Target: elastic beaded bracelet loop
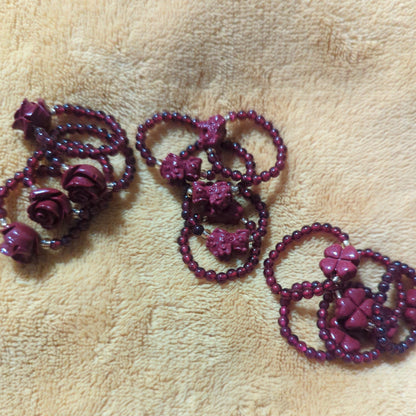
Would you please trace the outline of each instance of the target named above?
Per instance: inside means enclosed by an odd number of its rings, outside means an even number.
[[[257,175],[253,168],[249,170],[241,177],[241,182],[247,186],[252,185],[258,185],[262,182],[265,182],[278,176],[285,165],[287,149],[282,140],[277,129],[275,129],[271,121],[266,121],[262,115],[258,115],[255,110],[249,110],[248,112],[244,111],[235,112],[233,111],[230,112],[223,118],[227,121],[236,121],[251,120],[259,127],[265,131],[272,138],[274,146],[277,148],[276,164],[269,169],[264,171]],[[215,153],[213,153],[213,164],[220,162]],[[231,175],[238,175],[239,171],[232,171]],[[222,166],[222,170],[227,169],[226,167]]]
[[[7,216],[7,211],[4,207],[5,199],[8,195],[10,191],[16,189],[19,183],[23,183],[24,172],[17,172],[12,180],[6,180],[6,186],[0,187],[0,224],[2,228],[2,233],[4,237],[4,241],[0,246],[0,252],[8,256],[21,263],[29,263],[33,257],[39,254],[41,247],[55,249],[68,245],[74,239],[78,238],[81,231],[88,229],[89,223],[92,216],[88,208],[84,208],[78,212],[79,217],[69,229],[68,233],[61,238],[45,239],[41,238],[37,232],[32,228],[22,223],[18,222],[9,223]],[[63,194],[57,196],[56,192],[52,197],[54,205],[54,209],[57,210],[58,215],[63,214],[61,210],[65,210],[66,198]]]
[[[187,125],[195,128],[197,127],[198,119],[193,119],[187,115],[183,115],[177,112],[172,113],[166,112],[160,113],[156,113],[150,118],[146,120],[144,124],[140,124],[138,127],[136,137],[136,148],[140,153],[142,158],[145,159],[147,165],[153,168],[156,164],[160,164],[157,160],[153,155],[151,151],[146,145],[146,141],[147,137],[146,133],[157,125],[164,121],[166,122],[169,121],[175,122],[183,125]]]
[[[112,116],[108,116],[103,113],[68,105],[56,107],[50,112],[42,99],[33,104],[25,99],[15,116],[14,128],[23,130],[26,139],[34,140],[41,146],[27,161],[27,165],[22,172],[17,172],[13,178],[6,181],[6,185],[0,188],[0,224],[3,228],[4,242],[0,246],[1,252],[20,262],[29,262],[39,251],[40,246],[55,249],[67,245],[74,239],[79,237],[81,231],[87,229],[92,216],[107,205],[112,193],[128,187],[132,180],[136,170],[133,150],[127,145],[128,141],[124,131]],[[68,233],[61,238],[42,239],[36,231],[27,225],[17,222],[9,224],[4,202],[10,191],[16,188],[19,183],[31,188],[30,203],[28,210],[29,218],[38,223],[45,229],[51,229],[58,226],[74,214],[78,217],[69,229]],[[104,123],[111,129],[112,133],[91,124],[71,124],[59,125],[51,130],[51,116],[57,113],[64,113],[92,118]],[[61,177],[62,187],[68,191],[68,197],[58,189],[48,188],[38,188],[35,183],[38,176]],[[75,133],[93,136],[110,143],[97,148],[90,144],[66,139],[66,135]],[[126,165],[124,172],[119,180],[114,181],[113,168],[108,157],[120,153],[124,156]],[[81,165],[68,166],[63,163],[63,157],[78,157],[82,159],[89,158],[96,160],[101,166],[102,172],[92,165]],[[79,208],[72,208],[69,200],[79,204]],[[40,165],[40,161],[45,158],[49,165]]]
[[[91,119],[104,123],[114,134],[110,144],[101,146],[98,150],[91,145],[88,146],[90,152],[94,149],[96,155],[100,154],[113,155],[128,145],[128,140],[125,132],[113,116],[107,115],[101,111],[96,111],[78,106],[74,106],[69,104],[61,105],[55,105],[52,110],[48,108],[43,100],[39,99],[37,103],[31,102],[25,99],[15,114],[15,119],[12,128],[23,130],[25,139],[31,140],[35,138],[36,128],[42,128],[46,131],[53,137],[57,134],[61,136],[64,131],[73,133],[82,128],[86,134],[85,128],[95,134],[102,134],[101,128],[95,126],[90,124],[86,125],[66,123],[66,125],[59,125],[51,130],[52,118],[53,115],[60,116],[64,114]],[[71,140],[65,143],[70,147],[75,146]],[[84,148],[84,145],[78,144],[80,149]]]
[[[299,300],[303,297],[307,298],[313,294],[322,295],[324,289],[330,289],[333,282],[327,279],[322,282],[303,282],[299,287],[299,284],[291,288],[283,288],[277,282],[274,276],[274,263],[292,242],[298,241],[308,235],[316,233],[323,233],[330,234],[337,238],[340,243],[344,245],[348,245],[349,236],[337,227],[332,227],[329,223],[321,224],[317,222],[310,226],[306,225],[300,230],[295,231],[290,235],[286,235],[280,243],[276,244],[275,249],[270,252],[268,257],[264,262],[264,269],[263,273],[266,279],[266,283],[274,294],[280,294],[284,298]]]
[[[103,171],[107,176],[108,187],[116,193],[122,189],[127,189],[133,180],[136,169],[135,164],[136,160],[133,153],[133,149],[126,145],[118,151],[125,157],[125,169],[119,180],[115,181],[112,178],[113,168],[108,158],[107,152],[99,152],[99,149],[89,146],[89,144],[81,145],[76,141],[72,141],[70,146],[64,141],[51,140],[49,135],[43,129],[37,129],[36,134],[36,139],[39,144],[49,149],[52,155],[58,155],[70,157],[78,157],[82,159],[89,158],[97,160],[102,165]],[[104,139],[111,142],[113,137],[111,134],[107,134],[105,129],[97,130],[84,125],[78,125],[77,131],[87,131],[89,135]],[[60,134],[64,135],[69,131],[63,128]],[[60,167],[58,159],[54,165]],[[59,139],[59,135],[54,137]]]
[[[186,159],[196,150],[204,149],[207,153],[209,161],[212,165],[212,170],[203,175],[199,175],[200,164],[191,172],[195,175],[213,179],[216,173],[220,173],[225,178],[231,178],[236,181],[240,181],[246,185],[257,184],[269,180],[273,177],[277,177],[284,166],[287,150],[277,130],[273,128],[272,123],[267,121],[253,110],[246,112],[240,111],[239,113],[231,112],[225,117],[218,115],[211,117],[205,121],[200,121],[187,115],[182,115],[178,113],[157,113],[143,124],[139,125],[136,137],[136,148],[149,166],[158,165],[162,167],[161,173],[164,177],[163,164],[177,166]],[[225,140],[226,134],[225,123],[229,120],[238,120],[248,119],[253,121],[270,135],[278,151],[276,164],[271,168],[258,175],[254,171],[255,166],[253,156],[240,146]],[[187,150],[182,152],[180,156],[169,154],[170,159],[161,162],[157,160],[146,145],[146,133],[162,121],[171,121],[178,122],[196,129],[199,133],[199,139],[194,145],[190,145]],[[239,170],[233,170],[223,164],[219,152],[220,148],[229,148],[233,146],[246,161],[246,173],[242,174]],[[186,170],[186,165],[182,169]]]
[[[416,289],[405,290],[401,277],[403,273],[415,284],[415,270],[398,262],[392,263],[389,258],[371,250],[356,250],[349,244],[348,236],[339,229],[328,224],[315,223],[311,226],[306,226],[283,239],[270,253],[264,264],[264,274],[268,285],[274,294],[280,295],[280,317],[278,321],[281,334],[288,342],[307,357],[321,361],[340,358],[347,362],[364,363],[378,359],[383,352],[402,353],[416,342]],[[313,231],[331,233],[343,246],[335,243],[324,251],[325,258],[321,260],[320,267],[327,279],[323,281],[296,283],[290,288],[283,288],[276,282],[273,269],[274,263],[293,241],[298,241]],[[317,325],[319,329],[319,336],[325,343],[326,351],[316,350],[300,340],[291,330],[289,324],[289,316],[291,304],[304,298],[309,299],[315,296],[322,296],[323,298],[319,305]],[[386,270],[378,286],[378,292],[374,292],[360,283],[352,280],[356,273],[359,262],[365,257],[385,266]],[[398,331],[400,319],[404,319],[410,327],[408,336],[397,342],[393,341]],[[388,308],[385,303],[392,284],[396,285],[397,295],[396,305]],[[373,347],[366,351],[361,351],[360,338],[373,343]],[[334,315],[330,321],[328,311],[331,303],[335,303]]]
[[[100,147],[100,153],[109,155],[113,155],[128,145],[128,139],[125,131],[112,115],[108,115],[101,111],[97,111],[79,106],[80,105],[74,106],[70,104],[66,104],[62,105],[55,105],[53,108],[53,113],[59,116],[64,114],[69,115],[73,115],[77,117],[84,117],[90,119],[94,119],[98,122],[102,122],[115,134],[110,145]],[[65,127],[71,133],[77,132],[81,133],[80,129],[86,129],[96,134],[106,134],[101,131],[101,128],[94,125],[88,124],[87,125],[67,123]],[[56,126],[57,130],[63,129],[63,126]],[[69,141],[68,143],[69,147],[71,144]],[[93,147],[89,146],[90,150]]]
[[[233,279],[242,277],[251,272],[258,263],[262,237],[267,233],[267,224],[268,212],[265,204],[261,201],[259,196],[248,189],[240,187],[240,195],[253,204],[259,215],[258,226],[252,221],[245,221],[245,230],[240,230],[239,235],[233,236],[230,241],[224,241],[225,232],[218,229],[218,235],[214,236],[214,240],[220,240],[219,245],[213,240],[214,247],[209,248],[211,252],[218,251],[222,251],[229,255],[233,249],[233,242],[235,241],[237,248],[236,252],[247,252],[247,258],[243,266],[236,268],[238,269],[231,268],[224,272],[217,273],[213,270],[207,270],[199,266],[198,262],[194,260],[189,243],[189,239],[192,234],[199,235],[203,233],[204,229],[200,222],[201,218],[198,214],[194,215],[191,204],[191,196],[186,194],[184,199],[182,215],[185,220],[184,226],[178,239],[179,248],[183,261],[194,274],[199,278],[205,278],[210,281],[216,281],[223,284],[227,279]],[[245,244],[246,240],[251,242],[251,247],[248,251]],[[231,247],[219,247],[224,244]]]

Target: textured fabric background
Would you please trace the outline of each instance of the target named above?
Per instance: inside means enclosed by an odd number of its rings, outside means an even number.
[[[403,262],[416,265],[416,162],[416,99],[415,8],[413,0],[351,1],[238,1],[166,0],[150,1],[0,1],[0,177],[4,180],[23,167],[32,148],[11,126],[13,114],[24,97],[34,100],[41,96],[50,104],[70,102],[115,114],[133,141],[137,124],[159,110],[176,110],[202,118],[232,110],[255,108],[278,126],[289,150],[287,170],[280,177],[258,187],[271,212],[269,234],[265,240],[262,259],[285,234],[317,220],[339,226],[351,235],[351,242],[359,248],[370,247]],[[278,302],[264,283],[261,264],[248,278],[222,285],[198,281],[181,262],[176,241],[181,225],[179,192],[170,188],[139,160],[138,176],[129,192],[117,197],[109,209],[99,215],[77,244],[59,253],[42,255],[37,263],[23,267],[3,256],[0,260],[0,414],[14,415],[413,415],[416,402],[416,350],[399,359],[387,359],[365,366],[309,362],[286,344],[277,330]],[[315,238],[295,248],[275,269],[281,285],[322,278],[318,263],[329,240]],[[232,135],[255,154],[259,168],[268,167],[275,156],[271,140],[246,126],[236,127]],[[309,300],[293,316],[293,325],[313,347],[322,347],[315,324],[316,300]],[[184,148],[195,137],[179,129],[166,130],[162,138],[149,141],[157,157]],[[366,263],[360,270],[361,279],[374,288],[382,270]],[[191,243],[202,266],[209,268],[219,266],[195,238]],[[10,204],[12,219],[25,219],[23,198]]]

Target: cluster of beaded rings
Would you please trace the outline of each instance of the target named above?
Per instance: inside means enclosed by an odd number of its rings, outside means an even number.
[[[267,233],[268,212],[266,206],[249,187],[278,176],[284,167],[287,149],[273,124],[251,109],[250,111],[230,112],[224,117],[220,115],[211,116],[208,120],[200,121],[187,115],[165,112],[156,114],[138,127],[136,139],[136,148],[149,166],[158,166],[162,177],[171,184],[185,187],[182,215],[184,222],[184,226],[178,239],[179,249],[184,262],[197,277],[221,283],[247,274],[258,264],[262,237]],[[226,122],[250,120],[269,135],[277,150],[276,163],[269,169],[256,174],[254,156],[237,143],[226,139],[227,134]],[[161,122],[174,122],[189,126],[197,132],[199,139],[177,155],[170,152],[162,161],[156,159],[146,145],[147,132]],[[189,244],[189,237],[193,235],[202,235],[206,240],[206,245],[209,251],[220,260],[229,260],[233,254],[247,254],[247,259],[242,266],[218,273],[213,270],[204,270],[193,257]],[[246,170],[243,173],[224,164],[222,155],[223,151],[230,151],[243,161]],[[244,218],[244,209],[234,197],[239,195],[253,205],[259,216],[258,224],[251,220]],[[232,232],[217,228],[210,232],[203,226],[203,222],[237,225],[241,221],[245,227]],[[203,160],[193,155],[200,151],[205,151],[212,168],[206,171],[201,169]],[[218,174],[223,180],[215,180]]]
[[[387,257],[370,249],[356,250],[349,242],[348,236],[337,227],[333,227],[329,224],[315,223],[284,237],[282,242],[278,243],[264,262],[264,274],[268,285],[273,293],[280,296],[280,332],[287,342],[308,358],[321,361],[339,358],[345,361],[357,363],[369,362],[378,359],[383,352],[402,353],[416,342],[416,276],[414,269],[398,261],[393,262]],[[273,268],[274,264],[290,245],[314,233],[327,233],[335,237],[338,242],[325,249],[324,256],[319,265],[327,279],[320,281],[296,283],[290,288],[283,288],[276,281]],[[319,330],[319,336],[324,343],[326,350],[320,350],[310,347],[293,332],[289,325],[289,317],[292,303],[305,299],[310,299],[315,296],[322,297],[317,314],[317,326]],[[376,292],[360,282],[354,279],[359,264],[365,257],[385,267]],[[396,292],[390,300],[390,306],[385,305],[392,286]],[[402,329],[407,329],[408,334],[403,337]],[[364,345],[371,345],[367,350],[362,350]]]
[[[133,149],[129,147],[125,132],[113,117],[102,112],[71,105],[56,105],[50,111],[42,99],[35,103],[25,99],[16,113],[13,128],[22,130],[26,139],[38,145],[23,170],[18,172],[0,188],[0,222],[4,239],[0,247],[1,252],[19,262],[28,263],[39,253],[40,247],[49,248],[54,250],[67,245],[74,239],[78,238],[81,231],[86,230],[92,217],[106,206],[113,193],[127,188],[133,179],[136,168]],[[58,228],[64,223],[74,219],[67,232],[61,237],[41,238],[34,228],[20,222],[9,222],[4,206],[6,197],[20,184],[30,189],[28,213],[29,218],[45,229],[50,230]],[[100,123],[106,127],[98,127],[93,124],[69,123],[59,124],[52,128],[52,115],[60,116],[66,115]],[[120,179],[114,180],[113,167],[108,157],[121,153],[125,159],[125,170]],[[37,186],[38,180],[46,176],[60,178],[62,190]],[[107,143],[97,147],[89,143],[83,143],[77,140],[69,140],[66,136],[75,134],[95,137]],[[90,164],[66,165],[64,158],[92,159],[97,162],[101,170]],[[47,164],[40,164],[44,159]]]

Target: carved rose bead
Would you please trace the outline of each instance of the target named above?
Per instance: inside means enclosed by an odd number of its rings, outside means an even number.
[[[72,210],[70,202],[67,196],[57,189],[47,188],[33,190],[30,194],[30,199],[31,203],[27,210],[30,219],[38,223],[46,229],[50,229],[59,225],[71,214]]]
[[[368,322],[372,315],[372,308],[375,302],[371,299],[366,297],[365,290],[361,288],[351,288],[346,290],[342,297],[336,300],[336,304],[335,315],[338,321],[339,320],[345,319],[344,325],[346,329],[360,329],[368,327]]]
[[[29,102],[26,98],[22,103],[20,107],[16,112],[14,116],[15,120],[11,128],[22,130],[24,133],[25,139],[33,139],[35,130],[37,127],[41,127],[47,130],[49,130],[51,123],[51,115],[43,99],[39,99],[37,103],[33,102]]]
[[[181,184],[184,180],[193,181],[199,180],[202,162],[201,158],[194,157],[190,157],[187,159],[183,159],[179,156],[172,153],[170,153],[162,162],[160,169],[160,173],[162,177],[166,179],[172,184]]]
[[[94,205],[101,200],[106,190],[106,181],[104,175],[98,169],[91,165],[83,165],[76,165],[69,168],[62,176],[62,187],[68,191],[69,199],[84,206],[89,205]]]
[[[354,277],[357,271],[357,266],[359,262],[359,254],[353,246],[347,246],[343,248],[338,244],[334,244],[326,249],[324,253],[325,257],[320,263],[320,267],[326,277],[330,278],[336,275],[343,279],[350,279]]]
[[[205,149],[218,147],[224,139],[226,135],[225,120],[221,115],[216,115],[211,117],[207,120],[198,122],[197,125],[200,130],[199,139],[199,144]]]
[[[4,237],[4,241],[0,246],[0,252],[7,256],[9,256],[17,262],[25,263],[29,263],[34,255],[38,255],[40,246],[40,237],[36,231],[30,227],[24,224],[17,222],[15,222],[3,228],[2,233]]]

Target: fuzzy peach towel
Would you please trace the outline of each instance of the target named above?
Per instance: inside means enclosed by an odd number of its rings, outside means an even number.
[[[33,147],[11,128],[13,113],[24,97],[34,100],[42,96],[50,105],[68,102],[106,111],[117,117],[133,142],[137,125],[158,110],[176,110],[202,119],[234,110],[255,108],[278,127],[289,149],[288,164],[282,176],[257,188],[270,210],[270,223],[259,265],[247,278],[222,285],[198,281],[182,262],[176,241],[183,221],[180,214],[181,195],[139,159],[137,177],[128,192],[119,195],[74,245],[60,252],[43,254],[36,263],[22,267],[3,255],[0,261],[0,414],[14,415],[415,415],[416,350],[398,359],[389,358],[364,366],[307,361],[279,336],[277,298],[267,289],[261,264],[274,245],[286,234],[314,221],[329,222],[347,231],[356,248],[370,248],[414,266],[416,262],[416,128],[416,56],[415,52],[416,12],[413,1],[268,1],[137,0],[1,1],[0,5],[0,108],[0,175],[3,181],[22,168]],[[314,238],[296,247],[275,266],[277,280],[285,287],[302,280],[323,280],[318,264],[331,239]],[[255,155],[259,170],[270,166],[276,154],[270,139],[248,126],[235,124],[229,133]],[[315,322],[318,300],[303,301],[293,316],[293,327],[311,346],[322,348]],[[196,138],[189,132],[173,128],[148,141],[158,158],[180,150]],[[191,239],[195,257],[204,268],[223,268],[197,238]],[[383,269],[368,262],[360,268],[359,278],[375,289]],[[25,221],[26,192],[18,200],[7,201],[11,219]]]

